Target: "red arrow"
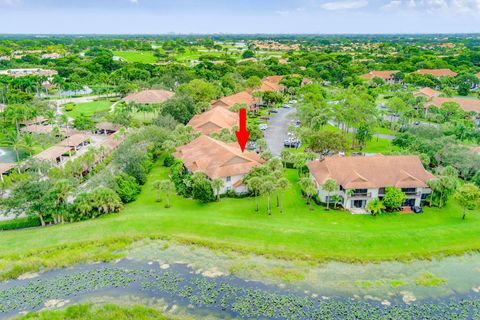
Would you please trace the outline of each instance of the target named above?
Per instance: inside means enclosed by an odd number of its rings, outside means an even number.
[[[246,145],[250,135],[250,132],[246,130],[246,109],[242,107],[239,111],[239,131],[236,131],[236,136],[242,152],[244,152],[245,148]]]

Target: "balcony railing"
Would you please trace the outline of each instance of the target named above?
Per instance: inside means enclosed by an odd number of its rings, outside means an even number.
[[[413,191],[415,192],[411,191],[413,192],[403,192],[407,195],[405,196],[421,196],[422,194],[422,193],[418,191]]]
[[[369,192],[365,193],[353,193],[348,196],[351,198],[358,198],[371,197],[371,193]]]

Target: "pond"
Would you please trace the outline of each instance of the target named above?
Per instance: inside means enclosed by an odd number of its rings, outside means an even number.
[[[5,147],[0,147],[0,163],[13,163],[17,161],[16,155],[15,151],[11,148]],[[24,159],[27,155],[24,151],[19,151],[19,156],[20,160]]]
[[[253,255],[241,255],[230,252],[219,252],[200,247],[187,246],[159,241],[143,241],[128,250],[126,259],[108,263],[100,263],[50,271],[40,274],[28,274],[18,279],[0,283],[0,318],[10,317],[21,312],[61,307],[69,304],[84,303],[132,305],[140,304],[156,308],[174,316],[208,319],[399,319],[422,317],[426,319],[451,318],[468,319],[480,317],[480,254],[429,261],[417,261],[408,263],[386,262],[375,264],[360,264],[332,263],[317,265],[300,262],[275,260]]]

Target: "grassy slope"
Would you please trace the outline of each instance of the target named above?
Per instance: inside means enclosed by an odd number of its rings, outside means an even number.
[[[148,51],[146,52],[136,52],[114,51],[113,54],[124,59],[128,62],[133,63],[140,63],[151,64],[155,63],[158,59],[154,56],[153,52]]]
[[[111,102],[107,100],[101,100],[99,101],[95,101],[84,103],[76,104],[73,110],[72,111],[68,111],[65,113],[69,116],[74,118],[79,116],[82,113],[87,116],[91,116],[98,112],[108,111],[114,102]]]
[[[196,243],[288,258],[301,258],[311,260],[335,259],[349,261],[353,260],[366,261],[428,257],[440,253],[459,253],[469,250],[480,249],[480,214],[469,213],[466,221],[461,221],[461,209],[451,202],[444,210],[427,208],[424,215],[386,215],[375,217],[332,211],[328,212],[315,205],[311,211],[300,195],[300,190],[295,185],[287,192],[285,200],[286,213],[280,214],[275,207],[272,217],[265,214],[266,201],[261,199],[261,213],[254,213],[254,199],[224,199],[219,203],[203,204],[175,196],[172,200],[173,208],[165,209],[162,203],[155,203],[155,193],[151,190],[152,181],[167,177],[167,169],[157,166],[153,170],[149,180],[138,200],[130,205],[120,214],[79,223],[11,232],[0,233],[0,250],[1,254],[20,253],[57,245],[116,237],[128,238],[135,237],[160,237]],[[297,173],[290,169],[287,174],[292,181],[297,181]]]

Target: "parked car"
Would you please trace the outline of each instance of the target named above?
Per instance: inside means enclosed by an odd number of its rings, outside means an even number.
[[[288,109],[291,108],[291,106],[287,104],[282,107]]]
[[[290,99],[289,104],[293,104],[297,103],[297,100],[291,100]]]
[[[276,109],[271,109],[270,108],[269,113],[278,113],[278,110]]]
[[[266,124],[259,124],[259,129],[263,131],[267,130],[268,129],[268,125]]]

